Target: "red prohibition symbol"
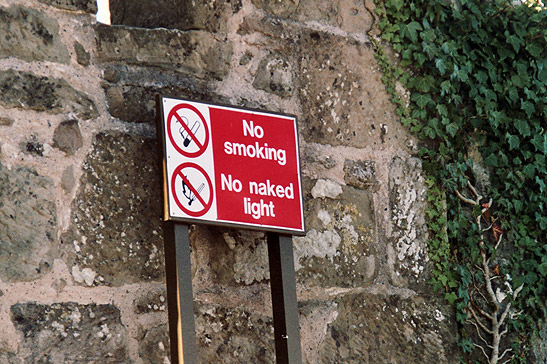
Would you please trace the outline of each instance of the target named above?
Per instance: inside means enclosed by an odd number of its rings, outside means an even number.
[[[198,109],[192,105],[184,103],[181,103],[172,108],[169,113],[167,119],[167,133],[170,141],[174,148],[181,154],[187,157],[194,158],[202,155],[207,148],[209,140],[209,133],[208,126],[205,119]],[[205,136],[201,142],[196,134],[195,124],[199,129],[199,121],[195,120],[193,124],[192,122],[183,120],[183,117],[178,112],[184,109],[190,110],[198,116],[204,129],[204,134]],[[172,123],[177,121],[181,124],[183,129],[186,134],[182,136],[183,138],[182,146],[177,143],[172,132]],[[186,150],[183,148],[193,141],[195,143],[198,149],[192,152]]]
[[[193,217],[198,217],[204,215],[211,207],[213,200],[213,186],[210,178],[204,169],[195,163],[187,162],[178,166],[174,171],[171,180],[171,189],[173,197],[178,207],[186,214]],[[189,209],[193,202],[202,206],[196,210]],[[204,200],[203,196],[208,194],[208,198]],[[191,171],[192,178],[187,177]],[[186,168],[187,174],[183,173]],[[177,180],[182,181],[177,184]]]

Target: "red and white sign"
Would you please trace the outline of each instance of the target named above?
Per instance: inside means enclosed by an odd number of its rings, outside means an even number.
[[[167,219],[194,222],[202,222],[256,228],[295,234],[304,233],[304,225],[297,129],[295,117],[223,106],[213,105],[171,98],[161,97],[160,104],[165,155],[167,199]]]

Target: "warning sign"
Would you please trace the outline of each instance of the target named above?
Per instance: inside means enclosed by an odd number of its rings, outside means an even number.
[[[173,194],[173,198],[179,208],[187,214],[195,217],[204,215],[210,208],[212,204],[213,190],[211,179],[204,170],[200,166],[193,163],[183,163],[176,168],[171,178],[171,184],[170,189]]]
[[[160,97],[158,103],[165,154],[166,219],[249,227],[295,234],[304,233],[304,225],[296,117],[170,98]]]
[[[202,114],[193,105],[182,103],[170,110],[167,119],[167,132],[169,141],[176,150],[183,155],[189,157],[196,157],[204,153],[207,147],[209,138],[208,124]]]

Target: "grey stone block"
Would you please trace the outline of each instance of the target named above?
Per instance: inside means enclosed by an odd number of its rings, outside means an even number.
[[[69,85],[66,80],[41,76],[26,72],[9,70],[0,73],[0,105],[6,108],[11,108],[28,109],[38,111],[45,111],[51,113],[73,112],[80,117],[84,119],[90,119],[98,116],[97,110],[93,102],[88,96]]]
[[[162,71],[148,68],[132,67],[121,65],[108,65],[104,71],[104,84],[109,112],[113,116],[127,122],[146,123],[155,124],[156,110],[155,95],[173,96],[193,100],[222,102],[223,100],[210,89],[207,82],[173,72]]]
[[[271,317],[248,311],[244,308],[234,308],[210,304],[199,307],[196,317],[196,333],[198,345],[198,351],[201,363],[213,363],[218,362],[220,357],[223,363],[229,364],[246,363],[267,364],[274,363],[274,341],[272,328],[273,324]]]
[[[112,24],[126,25],[147,28],[163,28],[185,30],[205,30],[214,32],[223,31],[228,18],[238,12],[241,8],[241,0],[191,1],[193,0],[142,0],[138,1],[128,0],[110,0],[110,8],[112,16]]]
[[[301,305],[301,321],[304,326],[310,325],[308,317],[313,320],[312,325],[321,325],[320,318],[327,319],[330,315],[331,322],[324,322],[322,326],[326,333],[314,337],[311,349],[304,347],[304,355],[308,362],[339,363],[396,363],[419,364],[427,363],[452,364],[459,363],[456,330],[456,326],[452,318],[451,306],[442,306],[432,297],[423,297],[417,296],[404,299],[399,296],[375,295],[362,293],[342,296],[335,299],[335,306],[330,302],[311,301]],[[329,315],[328,310],[334,310],[333,314]]]
[[[257,7],[280,18],[288,18],[297,10],[300,0],[279,0],[275,1],[261,0],[252,0],[253,4]]]
[[[79,42],[75,42],[74,44],[74,48],[76,53],[77,61],[80,65],[84,66],[88,66],[90,63],[90,53],[86,51],[84,47]]]
[[[232,46],[230,42],[222,37],[218,38],[210,32],[195,30],[182,32],[184,31],[164,29],[148,29],[119,26],[107,26],[99,24],[95,27],[97,38],[97,59],[101,62],[116,62],[133,65],[158,67],[162,69],[166,69],[201,77],[212,77],[220,80],[228,73],[232,54]]]
[[[139,355],[144,364],[148,364],[169,363],[171,358],[170,355],[170,350],[168,326],[167,324],[158,326],[146,330],[143,337],[139,341]]]
[[[371,192],[343,186],[340,193],[335,199],[327,198],[306,199],[305,205],[307,232],[306,236],[293,238],[293,242],[295,254],[295,265],[297,282],[306,287],[361,287],[371,284],[378,272],[375,220],[373,200]],[[305,186],[308,190],[311,184],[316,182],[304,179]]]
[[[97,11],[97,0],[38,0],[41,2],[50,5],[54,6],[61,9],[76,11],[82,11],[95,14]]]
[[[55,254],[57,226],[56,207],[53,192],[54,186],[50,179],[39,175],[34,170],[24,167],[15,167],[10,170],[0,164],[0,279],[10,282],[30,280],[37,278],[50,270]]]
[[[95,304],[83,305],[69,302],[47,305],[32,303],[19,303],[11,307],[11,317],[16,329],[22,332],[22,349],[19,356],[24,358],[24,363],[59,363],[82,364],[129,364],[126,339],[126,330],[121,321],[119,309],[112,305],[99,305]]]
[[[290,97],[294,90],[294,69],[288,61],[283,56],[277,55],[271,55],[261,60],[253,84],[256,89],[260,89],[284,97]]]
[[[0,44],[0,58],[15,57],[28,61],[48,61],[64,63],[68,63],[69,59],[68,51],[63,43],[59,40],[59,26],[56,20],[48,17],[48,16],[35,10],[13,5],[7,8],[5,7],[0,7]]]
[[[346,160],[344,163],[344,179],[347,184],[354,187],[359,188],[366,188],[370,186],[376,186],[377,184],[376,178],[375,163],[374,161],[358,161]]]
[[[62,237],[69,266],[77,267],[77,272],[87,268],[93,276],[86,284],[121,285],[140,281],[161,280],[164,276],[163,245],[161,222],[162,212],[161,179],[158,156],[158,147],[155,140],[116,132],[97,134],[92,150],[85,161],[79,189],[73,206],[72,225]]]
[[[54,146],[63,151],[67,154],[70,155],[74,154],[83,144],[82,137],[79,126],[77,120],[68,120],[60,123],[55,130],[53,138]]]

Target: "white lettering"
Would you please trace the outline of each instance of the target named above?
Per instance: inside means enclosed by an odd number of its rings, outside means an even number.
[[[227,141],[224,144],[224,151],[227,155],[231,155],[232,153],[232,143]]]
[[[256,182],[250,181],[249,184],[249,189],[251,194],[258,194],[258,187]],[[252,191],[254,190],[255,192]]]
[[[280,165],[285,165],[286,163],[286,151],[282,149],[278,149],[277,152],[277,160]]]
[[[264,216],[275,217],[274,208],[275,206],[271,200],[268,204],[262,199],[258,202],[251,202],[251,199],[247,197],[244,198],[244,213],[252,216],[256,220],[257,220]]]
[[[230,175],[229,174],[227,178],[224,174],[221,174],[221,186],[222,190],[228,189],[230,191],[241,192],[242,188],[242,183],[237,179],[232,179],[232,176]]]
[[[247,145],[246,149],[246,153],[250,158],[254,158],[256,155],[256,150],[254,146],[252,145]]]
[[[290,199],[294,199],[294,194],[293,183],[290,183],[288,187],[286,187],[285,192],[286,198]]]
[[[252,137],[263,138],[264,134],[263,128],[258,125],[255,128],[254,123],[255,122],[251,120],[249,125],[245,119],[242,120],[243,128],[243,133],[246,137],[248,132]]]
[[[228,155],[241,156],[245,157],[276,161],[280,165],[284,165],[287,163],[286,150],[269,147],[267,143],[264,143],[262,146],[258,141],[253,144],[245,144],[227,141],[224,141],[224,153]]]
[[[281,198],[294,199],[294,190],[293,183],[291,183],[286,187],[279,185],[273,184],[269,179],[264,182],[249,181],[249,193],[251,194],[265,196],[276,197]]]

